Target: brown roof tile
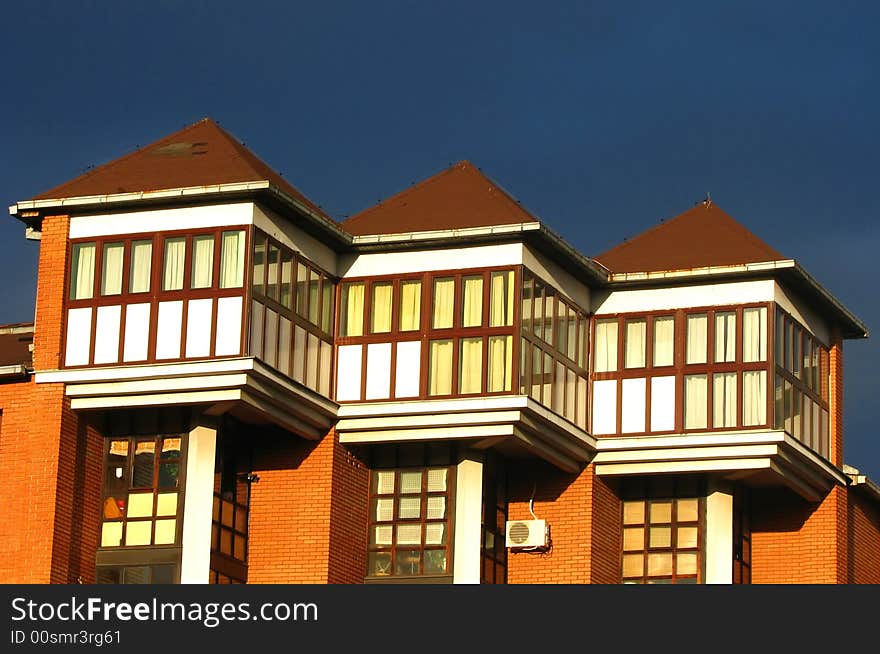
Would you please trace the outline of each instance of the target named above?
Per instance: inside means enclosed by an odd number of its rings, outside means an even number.
[[[210,118],[205,118],[156,142],[98,167],[74,179],[40,194],[32,199],[49,199],[146,191],[268,180],[275,187],[299,201],[324,218],[329,218],[322,210]]]
[[[466,228],[538,222],[536,218],[524,209],[502,189],[468,161],[462,161],[441,172],[350,218],[341,224],[345,229],[354,235],[385,234]]]
[[[712,202],[708,201],[700,203],[691,209],[636,236],[594,258],[615,273],[684,270],[712,266],[741,264],[781,260],[786,258],[764,242]]]

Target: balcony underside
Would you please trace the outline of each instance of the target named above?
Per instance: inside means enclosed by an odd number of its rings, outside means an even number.
[[[710,473],[718,477],[756,487],[786,486],[811,502],[820,500],[835,483],[846,484],[846,478],[838,469],[801,443],[782,431],[758,431],[664,436],[609,438],[598,439],[599,451],[594,460],[597,474],[617,477],[635,475],[689,473]]]
[[[434,441],[464,441],[475,449],[495,448],[512,457],[537,456],[568,472],[577,472],[593,457],[596,441],[587,433],[524,396],[500,396],[488,398],[349,404],[340,405],[337,427],[341,442],[350,445]]]
[[[202,405],[207,415],[231,414],[247,422],[260,424],[273,423],[304,438],[316,440],[324,436],[332,427],[336,419],[337,406],[334,402],[287,378],[252,357],[220,360],[141,366],[127,366],[39,372],[36,376],[37,383],[61,382],[66,384],[66,395],[70,397],[72,410],[94,410],[189,405]]]

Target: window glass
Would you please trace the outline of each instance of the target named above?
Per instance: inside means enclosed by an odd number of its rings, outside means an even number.
[[[594,361],[594,372],[609,372],[617,370],[617,356],[618,324],[616,319],[609,319],[596,321],[596,331]]]
[[[172,290],[181,290],[183,287],[185,264],[185,257],[186,239],[183,237],[165,239],[164,248],[163,283],[163,290],[167,291]]]
[[[320,292],[321,274],[314,270],[309,270],[309,298],[308,321],[317,326],[318,326],[320,317]]]
[[[118,243],[105,243],[103,247],[103,257],[101,291],[101,295],[117,295],[122,293],[122,283],[124,259],[124,244],[120,242]]]
[[[308,300],[309,269],[301,263],[297,263],[296,282],[296,288],[295,301],[297,314],[304,318],[308,318],[308,310],[307,306]]]
[[[262,236],[256,236],[255,238],[252,265],[253,275],[253,287],[255,295],[263,295],[265,291],[266,259],[266,239]]]
[[[131,264],[129,288],[131,293],[149,292],[150,288],[151,276],[152,244],[151,240],[140,240],[132,242],[131,249]]]
[[[71,264],[71,279],[70,296],[72,300],[83,299],[89,299],[93,297],[95,264],[95,243],[80,243],[72,245]]]
[[[409,331],[418,330],[420,326],[421,298],[421,281],[417,280],[403,280],[400,284],[400,308],[399,327],[400,331]]]
[[[699,363],[706,363],[707,359],[707,334],[708,316],[705,314],[687,315],[687,322],[686,363],[690,364]]]
[[[285,308],[292,308],[292,300],[293,288],[292,284],[293,270],[293,253],[285,249],[281,251],[280,278],[280,288],[279,301]]]
[[[482,276],[467,276],[462,279],[463,288],[462,311],[462,327],[478,327],[482,325],[483,289],[483,280]]]
[[[737,373],[714,373],[713,378],[713,426],[717,428],[736,427],[737,387]]]
[[[212,283],[214,251],[214,239],[213,235],[193,236],[193,252],[191,278],[191,288],[206,288],[211,287]]]
[[[736,316],[735,312],[719,312],[715,314],[715,362],[734,362],[736,359]]]
[[[646,340],[646,322],[643,318],[636,320],[626,320],[625,325],[625,368],[645,367]]]
[[[743,313],[743,362],[765,361],[767,357],[767,308],[762,306],[757,308],[744,308]]]
[[[428,395],[447,395],[452,393],[453,341],[448,339],[431,341],[429,345],[429,370]]]
[[[707,408],[708,404],[707,391],[707,375],[689,375],[684,377],[684,425],[686,429],[698,429],[707,427]]]
[[[432,319],[432,325],[435,329],[440,328],[449,328],[453,326],[455,280],[452,278],[439,278],[434,280],[434,285]]]
[[[482,352],[483,338],[461,338],[460,343],[459,376],[459,393],[464,394],[480,393],[482,389]]]
[[[491,272],[490,277],[491,292],[490,297],[490,327],[513,326],[513,316],[514,278],[513,271],[502,271],[500,272]]]
[[[504,336],[489,336],[488,341],[488,392],[498,392],[511,390],[512,384],[512,350],[513,340],[511,335]]]
[[[351,336],[359,336],[363,335],[364,295],[364,282],[349,282],[342,284],[340,298],[341,303],[340,310],[340,336],[346,337]]]
[[[243,230],[223,232],[221,244],[220,279],[219,284],[220,288],[236,288],[243,287],[245,250],[244,248],[245,234]]]
[[[325,333],[332,333],[333,329],[333,325],[335,294],[335,284],[328,279],[324,277],[322,287],[322,302],[321,306],[322,316],[321,327]]]
[[[656,317],[653,322],[653,366],[669,366],[674,364],[674,317],[670,316]]]
[[[766,423],[766,409],[767,403],[766,392],[766,371],[743,371],[743,426],[750,426],[762,425]]]
[[[392,311],[392,297],[393,286],[391,282],[374,282],[371,286],[372,291],[371,314],[371,333],[385,333],[391,331]]]

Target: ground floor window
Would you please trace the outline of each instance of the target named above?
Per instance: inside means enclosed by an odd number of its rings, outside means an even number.
[[[379,446],[371,452],[371,462],[368,535],[367,578],[389,577],[400,578],[427,576],[437,577],[451,574],[451,549],[452,507],[454,495],[454,470],[451,447],[446,444],[409,444],[397,446]]]
[[[102,584],[173,584],[178,582],[178,569],[176,564],[161,564],[157,565],[97,566],[97,583]]]
[[[247,583],[248,524],[249,520],[250,487],[258,478],[252,471],[252,447],[239,422],[226,419],[218,431],[215,464],[210,573],[209,582],[218,584]]]
[[[622,582],[627,583],[672,584],[702,583],[704,550],[703,541],[705,502],[702,486],[697,479],[650,478],[642,480],[628,480],[622,489]]]

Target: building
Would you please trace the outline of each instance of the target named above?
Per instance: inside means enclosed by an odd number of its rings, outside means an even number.
[[[468,162],[462,162],[339,224],[211,120],[206,119],[9,209],[40,247],[35,324],[8,327],[0,333],[0,463],[7,475],[0,518],[6,530],[2,575],[7,582],[60,583],[383,583],[880,583],[880,487],[845,464],[842,419],[843,342],[868,336],[866,327],[798,264],[769,247],[708,200],[593,259],[577,252]]]

